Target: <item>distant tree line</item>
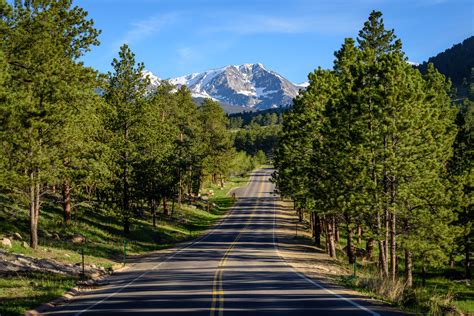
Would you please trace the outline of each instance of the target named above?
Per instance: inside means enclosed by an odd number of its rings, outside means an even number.
[[[179,206],[185,194],[198,194],[205,181],[223,185],[228,175],[247,172],[263,161],[261,156],[256,158],[235,150],[231,133],[227,129],[228,119],[218,103],[207,99],[198,107],[185,87],[177,88],[164,82],[155,89],[150,88],[149,79],[143,75],[144,64],[136,62],[135,56],[126,44],[121,47],[117,58],[112,61],[113,70],[105,75],[85,66],[79,60],[92,46],[99,45],[98,37],[100,33],[82,8],[72,5],[72,0],[42,1],[16,1],[12,4],[0,0],[0,145],[0,192],[21,207],[28,207],[30,214],[30,244],[33,249],[37,247],[42,204],[55,192],[60,193],[65,225],[69,225],[75,208],[86,203],[106,208],[122,221],[124,233],[129,233],[131,220],[140,212],[146,210],[152,213],[154,225],[158,205],[162,202],[164,214],[169,214],[167,201],[173,199]]]
[[[232,133],[234,141],[234,145],[237,150],[245,152],[250,155],[255,155],[260,152],[264,153],[267,157],[271,157],[274,149],[278,141],[278,135],[281,130],[282,119],[282,113],[286,110],[282,108],[270,109],[261,111],[236,113],[229,115],[229,122],[228,126]]]
[[[255,123],[262,126],[265,126],[277,124],[281,124],[282,120],[282,114],[289,109],[287,108],[274,108],[276,109],[271,109],[256,111],[245,111],[238,113],[228,114],[229,122],[229,128],[232,129],[244,128],[252,123]]]
[[[422,74],[407,63],[400,40],[395,38],[394,31],[385,29],[381,13],[373,11],[356,39],[347,38],[335,55],[334,67],[330,70],[318,69],[309,74],[309,87],[295,99],[293,108],[285,114],[280,140],[274,154],[275,173],[274,180],[281,194],[292,199],[301,217],[305,213],[309,214],[316,244],[321,245],[324,236],[324,245],[331,257],[337,257],[336,242],[343,231],[348,242],[344,249],[349,262],[353,263],[357,254],[369,260],[376,260],[381,278],[395,280],[403,266],[407,286],[413,286],[413,268],[420,268],[424,277],[428,268],[446,266],[462,255],[467,277],[470,277],[470,256],[473,240],[473,210],[472,206],[474,178],[473,167],[473,103],[468,100],[453,105],[450,98],[451,88],[445,77],[430,62]]]
[[[417,67],[422,73],[426,72],[430,63],[432,63],[436,69],[447,77],[452,81],[453,87],[457,90],[453,92],[461,97],[464,97],[468,95],[469,84],[474,83],[473,79],[474,57],[474,35],[462,41],[464,42],[457,44],[441,53],[437,54],[437,55],[428,59],[428,61],[421,64]],[[474,94],[471,94],[470,100],[474,102]]]

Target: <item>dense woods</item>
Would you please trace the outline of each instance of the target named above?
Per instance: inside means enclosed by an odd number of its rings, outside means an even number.
[[[153,89],[144,73],[145,66],[125,43],[111,62],[111,72],[104,74],[85,66],[80,60],[98,41],[99,31],[84,10],[73,5],[73,0],[0,1],[0,207],[15,212],[19,209],[29,214],[29,246],[36,250],[41,244],[39,233],[45,206],[61,210],[62,220],[57,225],[66,229],[76,225],[78,209],[107,210],[89,221],[108,216],[120,222],[120,238],[133,234],[133,220],[139,217],[155,229],[160,216],[172,219],[175,208],[200,196],[208,184],[222,188],[231,175],[242,175],[271,158],[275,167],[273,179],[281,196],[292,200],[300,221],[309,220],[315,244],[325,249],[332,258],[342,257],[351,265],[363,261],[376,267],[378,279],[395,283],[401,280],[409,291],[414,287],[417,273],[424,283],[430,270],[448,267],[460,270],[465,278],[472,279],[473,224],[473,126],[474,103],[473,36],[416,68],[410,65],[393,30],[385,29],[381,13],[373,11],[355,39],[347,37],[335,55],[334,68],[327,70],[319,68],[309,74],[309,86],[296,97],[292,108],[226,115],[218,102],[207,99],[197,106],[186,86],[176,87],[164,81]],[[337,247],[344,239],[345,247]]]
[[[143,76],[144,64],[136,61],[135,54],[124,44],[112,62],[112,72],[103,75],[84,65],[78,60],[95,45],[99,45],[98,39],[99,32],[82,8],[73,6],[71,0],[56,1],[17,1],[12,5],[1,1],[0,94],[0,189],[3,197],[30,210],[30,244],[33,249],[38,247],[38,228],[40,224],[43,202],[60,203],[64,214],[64,225],[70,225],[73,212],[82,205],[93,203],[109,210],[111,215],[122,220],[124,234],[130,233],[130,222],[138,214],[145,212],[152,214],[154,224],[158,207],[161,203],[164,214],[169,216],[168,202],[172,200],[180,206],[184,196],[197,196],[206,181],[222,186],[230,174],[245,173],[264,161],[265,157],[256,158],[234,149],[232,134],[227,130],[228,120],[219,103],[207,99],[199,108],[185,87],[177,88],[164,82],[155,89],[151,89],[147,77]],[[62,198],[56,202],[49,194],[60,191]]]
[[[468,90],[470,85],[474,82],[473,73],[472,69],[474,68],[474,35],[462,41],[464,42],[457,44],[441,53],[440,53],[435,56],[428,59],[428,61],[421,64],[417,67],[422,73],[426,72],[430,63],[434,65],[436,69],[451,80],[454,88],[457,88],[455,92],[461,96],[465,97],[469,94]],[[474,93],[471,92],[472,94],[470,98],[472,102]]]
[[[247,112],[237,113],[229,115],[229,119],[228,126],[232,133],[234,141],[235,148],[240,151],[243,151],[250,155],[264,155],[270,157],[278,141],[278,136],[281,131],[282,117],[283,110],[279,108],[255,112]]]
[[[309,87],[295,99],[294,108],[283,116],[283,131],[274,155],[275,172],[274,179],[281,194],[292,199],[299,214],[310,218],[315,243],[326,248],[331,257],[338,256],[336,244],[340,231],[346,240],[344,251],[349,263],[362,259],[376,263],[380,278],[395,281],[403,277],[407,287],[413,286],[413,270],[421,271],[423,282],[429,268],[462,266],[466,276],[470,278],[471,269],[470,265],[473,237],[472,229],[473,147],[472,141],[473,103],[466,99],[460,103],[452,103],[450,82],[430,63],[423,74],[409,65],[394,31],[385,29],[381,13],[373,11],[356,39],[347,38],[336,53],[333,70],[318,69],[309,74]]]

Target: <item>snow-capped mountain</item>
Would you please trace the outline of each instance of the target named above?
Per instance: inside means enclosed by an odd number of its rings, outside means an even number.
[[[150,81],[150,86],[155,87],[159,85],[161,81],[161,80],[158,76],[154,75],[151,71],[145,70],[141,73],[143,77],[148,77]]]
[[[254,109],[264,109],[288,106],[292,104],[292,100],[298,93],[299,89],[304,88],[302,85],[295,85],[274,71],[268,70],[261,64],[231,65],[221,68],[169,79],[169,83],[179,86],[185,85],[190,89],[194,98],[198,99],[207,98],[211,98],[223,104]]]

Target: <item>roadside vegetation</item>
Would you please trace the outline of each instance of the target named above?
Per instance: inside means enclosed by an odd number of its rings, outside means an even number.
[[[98,36],[100,32],[82,8],[74,6],[70,0],[50,1],[17,1],[13,3],[0,0],[0,173],[0,256],[14,253],[74,265],[81,262],[83,250],[86,264],[108,269],[123,261],[125,244],[128,256],[164,248],[198,236],[223,216],[233,201],[226,195],[232,187],[245,185],[248,173],[267,159],[261,150],[251,154],[235,149],[233,137],[228,127],[228,120],[219,103],[208,99],[200,106],[196,105],[186,87],[177,88],[164,81],[155,88],[151,87],[148,77],[144,74],[144,64],[137,61],[134,54],[127,45],[122,45],[116,58],[111,61],[112,71],[105,75],[83,65],[80,58],[94,46],[99,45]],[[21,270],[9,271],[1,260],[0,315],[16,314],[58,295],[75,284],[78,276],[70,274],[39,273]]]
[[[228,194],[231,189],[245,185],[249,179],[247,175],[230,177],[223,187],[210,184],[205,189],[214,191],[209,209],[207,203],[203,201],[185,202],[180,209],[176,209],[172,217],[165,215],[161,207],[154,228],[151,214],[145,214],[132,220],[131,225],[131,234],[123,236],[121,221],[111,216],[106,209],[88,210],[84,208],[70,226],[58,225],[63,219],[62,208],[45,207],[43,211],[43,219],[40,231],[41,243],[37,249],[25,248],[20,240],[12,240],[12,247],[4,250],[12,253],[52,260],[65,264],[81,264],[81,251],[84,250],[86,265],[93,265],[109,269],[122,267],[123,261],[124,241],[127,240],[127,260],[133,256],[169,247],[177,243],[193,239],[200,235],[224,216],[234,200]],[[34,272],[11,272],[2,274],[0,285],[0,315],[17,315],[59,296],[76,285],[80,279],[80,275],[68,275],[56,273]],[[9,224],[5,221],[0,221],[0,231],[17,233],[26,236],[28,232],[28,225]],[[28,213],[20,210],[13,214],[2,214],[14,219],[15,223],[28,223]],[[78,233],[86,238],[86,243],[78,245],[70,241]]]
[[[395,303],[421,312],[435,314],[473,312],[473,301],[471,256],[473,240],[473,143],[474,82],[472,77],[469,98],[453,102],[454,96],[449,81],[429,63],[423,73],[410,65],[393,30],[385,29],[381,13],[373,11],[355,39],[347,38],[335,55],[334,68],[329,70],[318,69],[309,74],[309,87],[295,99],[293,109],[283,114],[283,125],[280,140],[274,152],[275,173],[274,179],[281,194],[292,199],[301,220],[308,218],[316,245],[324,248],[332,258],[342,257],[351,266],[356,260],[361,267],[358,279],[346,279],[344,283],[368,291]]]

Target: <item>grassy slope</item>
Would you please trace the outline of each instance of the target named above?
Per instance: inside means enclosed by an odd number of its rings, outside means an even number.
[[[51,205],[45,205],[40,218],[40,245],[37,250],[23,248],[20,242],[14,241],[10,251],[24,254],[34,257],[54,259],[61,262],[74,264],[81,261],[80,251],[81,247],[71,244],[70,237],[75,233],[82,233],[87,239],[87,243],[84,248],[86,264],[95,264],[100,266],[109,267],[122,260],[124,238],[122,234],[122,224],[114,215],[104,210],[83,210],[78,213],[78,223],[67,228],[62,225],[62,215],[60,209]],[[194,238],[210,227],[218,220],[224,216],[227,210],[233,203],[232,199],[226,196],[231,188],[242,186],[248,181],[248,177],[231,177],[223,189],[211,185],[215,193],[211,201],[217,205],[208,213],[204,204],[191,205],[183,204],[182,210],[176,208],[172,218],[161,215],[158,219],[156,228],[153,227],[149,215],[134,220],[131,229],[131,234],[127,238],[127,253],[131,255],[143,253],[168,247],[180,242]],[[75,285],[76,278],[38,273],[26,275],[13,275],[0,278],[0,315],[14,315],[23,312],[60,295]],[[28,235],[28,213],[17,208],[5,207],[0,206],[0,236],[19,232],[25,239]],[[60,241],[54,238],[55,233],[60,236]]]

